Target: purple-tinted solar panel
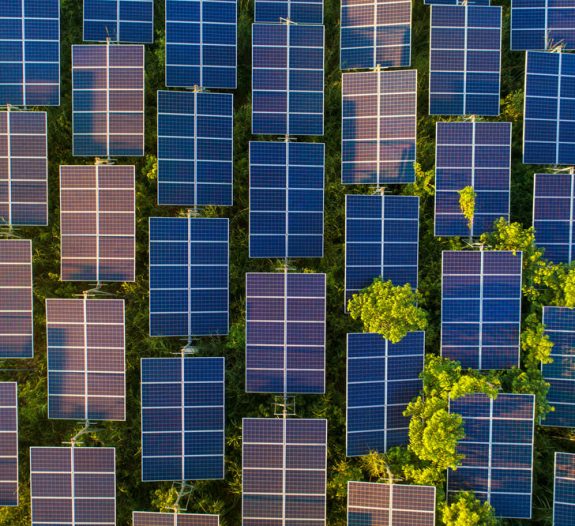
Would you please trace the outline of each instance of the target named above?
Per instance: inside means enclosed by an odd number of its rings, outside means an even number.
[[[169,513],[143,512],[133,512],[133,526],[219,526],[219,516],[213,515],[178,513],[179,514]]]
[[[575,522],[575,454],[571,453],[555,452],[554,488],[553,526],[572,526]]]
[[[133,166],[95,165],[97,166],[60,166],[61,276],[63,281],[135,281],[135,170]]]
[[[46,310],[48,361],[48,418],[83,420],[125,420],[125,354],[124,331],[124,300],[108,299],[46,299]]]
[[[0,434],[1,438],[0,443],[0,506],[18,506],[18,419],[17,396],[17,382],[0,382]]]

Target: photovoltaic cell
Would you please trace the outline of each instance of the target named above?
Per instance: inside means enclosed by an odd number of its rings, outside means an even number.
[[[191,87],[236,89],[236,50],[237,16],[237,0],[166,0],[166,87]]]
[[[511,165],[511,123],[503,122],[438,122],[436,126],[436,155],[435,236],[471,236],[475,237],[492,230],[494,222],[502,216],[509,222]],[[475,196],[475,207],[471,230],[468,221],[464,216],[460,204],[460,191],[468,187],[474,188]]]
[[[553,526],[570,526],[575,523],[575,454],[559,452],[555,452],[554,485]]]
[[[0,382],[0,432],[2,439],[0,442],[0,462],[1,466],[0,495],[0,506],[18,506],[19,501],[18,496],[18,419],[17,382]]]
[[[33,358],[33,305],[32,282],[32,244],[30,240],[10,239],[1,239],[0,244],[0,359],[21,358]]]
[[[573,124],[575,120],[573,116],[575,105],[575,55],[562,53],[538,52],[528,51],[526,55],[526,70],[524,124],[523,163],[530,164],[575,165],[575,133]]]
[[[417,105],[417,70],[406,70],[402,71],[378,71],[342,74],[342,184],[382,184],[409,183],[415,180]]]
[[[316,143],[286,142],[250,142],[250,231],[249,254],[251,258],[303,258],[323,256],[324,225],[324,144]]]
[[[347,456],[361,456],[373,451],[384,453],[391,447],[403,445],[407,445],[409,420],[403,413],[409,402],[419,394],[422,388],[422,382],[419,376],[423,370],[425,349],[424,348],[424,332],[413,332],[407,334],[399,343],[394,344],[383,338],[380,334],[360,333],[347,334]]]
[[[152,43],[154,39],[153,17],[154,19],[153,0],[84,0],[84,16],[83,23],[84,41],[106,42],[108,39],[112,42],[135,43]]]
[[[30,470],[32,526],[56,525],[61,526],[97,525],[102,526],[116,526],[116,485],[115,448],[61,447],[30,447]]]
[[[466,0],[468,1],[460,0],[424,0],[424,5],[481,5],[490,6],[490,0]]]
[[[233,196],[233,95],[222,93],[158,91],[158,204],[183,206],[232,205]]]
[[[408,67],[411,63],[411,0],[343,0],[341,7],[341,33],[340,58],[342,70],[357,69],[372,69],[378,66],[385,67]]]
[[[243,418],[243,487],[242,526],[260,526],[261,524],[326,525],[326,467],[327,445],[327,421],[323,419],[281,419]]]
[[[133,512],[133,526],[219,526],[219,515],[212,515],[180,513],[167,513],[145,512]]]
[[[0,15],[0,106],[8,105],[21,106],[60,106],[60,0],[4,0],[2,4],[2,11]]]
[[[434,5],[431,9],[430,63],[429,114],[434,115],[472,115],[495,116],[500,112],[501,20],[501,6],[456,6]]]
[[[483,369],[504,369],[519,365],[520,314],[521,306],[522,253],[506,251],[444,251],[443,256],[442,283],[442,322],[441,349],[442,355],[453,360],[458,360],[464,368]]]
[[[142,418],[142,481],[186,481],[224,478],[225,419],[224,384],[225,362],[223,358],[180,357],[176,358],[145,358],[141,360]]]
[[[275,22],[279,23],[282,21],[288,20],[296,24],[323,24],[323,0],[255,0],[255,23],[264,23]]]
[[[96,156],[100,157],[123,156],[142,156],[144,152],[144,46],[134,45],[72,45],[73,120],[73,155],[78,156]]]
[[[48,358],[48,417],[55,419],[92,420],[125,420],[125,354],[124,321],[124,300],[101,300],[82,298],[84,299],[46,299],[46,315]]]
[[[324,89],[324,27],[319,25],[274,24],[255,23],[252,28],[252,134],[295,135],[323,135]]]
[[[325,392],[325,334],[326,312],[326,274],[296,273],[247,273],[246,278],[246,392],[290,394],[320,394]]]
[[[133,166],[92,165],[91,166],[60,166],[60,222],[61,244],[61,276],[63,281],[130,282],[135,281],[135,170]]]
[[[460,414],[463,418],[465,437],[459,442],[457,451],[465,456],[457,470],[449,470],[447,483],[448,499],[453,498],[458,491],[473,491],[476,497],[491,504],[497,517],[531,519],[532,495],[533,441],[535,396],[531,394],[501,394],[494,401],[484,394],[474,394],[450,401],[450,413]]]

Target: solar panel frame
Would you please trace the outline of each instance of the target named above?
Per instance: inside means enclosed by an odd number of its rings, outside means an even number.
[[[0,483],[0,506],[19,506],[19,500],[18,438],[19,433],[18,418],[18,386],[16,382],[0,382],[0,432],[2,439],[0,446],[0,456],[2,464],[2,480]]]
[[[570,526],[575,519],[575,454],[571,453],[556,451],[554,455],[554,482],[553,521],[553,526]],[[559,492],[565,500],[559,500]]]
[[[254,22],[259,23],[259,22],[270,23],[274,22],[280,23],[280,19],[289,20],[297,24],[323,24],[324,8],[324,0],[255,0],[254,15]]]
[[[168,513],[148,512],[134,511],[132,515],[133,519],[133,526],[219,526],[219,515],[179,513]]]
[[[491,5],[489,0],[469,0],[467,3],[462,0],[424,0],[424,5],[484,5],[488,6]]]

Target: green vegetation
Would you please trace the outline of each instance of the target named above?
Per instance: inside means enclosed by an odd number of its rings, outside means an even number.
[[[475,211],[476,198],[476,194],[472,186],[467,186],[457,192],[459,193],[459,205],[464,217],[467,219],[470,232],[472,238],[473,226],[473,222]]]

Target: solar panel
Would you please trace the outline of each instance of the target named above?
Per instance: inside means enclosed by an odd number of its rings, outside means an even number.
[[[73,156],[96,156],[100,157],[123,156],[144,156],[144,46],[132,45],[72,45],[73,125]]]
[[[326,467],[327,445],[327,419],[281,419],[243,418],[243,491],[242,526],[258,526],[262,524],[312,524],[320,526],[326,524]]]
[[[474,394],[450,401],[450,412],[460,414],[463,418],[465,437],[459,442],[457,452],[466,456],[457,470],[449,470],[447,483],[448,499],[453,497],[459,491],[473,491],[476,497],[482,501],[488,501],[494,509],[497,517],[531,519],[532,495],[533,442],[535,397],[531,394],[506,394],[500,393],[495,401],[482,394]]]
[[[19,502],[18,495],[18,417],[17,382],[0,382],[0,432],[2,439],[0,442],[0,463],[1,467],[0,484],[0,506],[18,506]]]
[[[236,66],[237,0],[166,0],[166,87],[194,87],[232,89],[236,89]]]
[[[252,38],[252,134],[295,135],[323,135],[324,117],[324,26],[317,25],[272,24],[257,23],[253,25]]]
[[[575,454],[559,452],[555,452],[554,483],[553,525],[554,526],[570,526],[575,523]]]
[[[153,21],[154,15],[153,0],[84,0],[84,14],[83,25],[84,41],[106,42],[108,39],[112,42],[137,43],[152,43],[154,39]]]
[[[434,5],[431,10],[429,111],[430,115],[474,115],[495,116],[500,114],[501,25],[501,6],[456,6]]]
[[[158,91],[158,204],[184,206],[231,205],[233,200],[233,95],[222,93]]]
[[[60,166],[60,222],[61,244],[61,277],[62,281],[131,282],[135,281],[135,170],[133,166],[87,165],[83,166]]]
[[[575,96],[571,87],[575,81],[575,55],[563,53],[530,52],[526,53],[526,67],[523,156],[523,163],[531,164],[575,165],[575,136],[572,131],[573,123],[573,108]]]
[[[172,336],[193,337],[228,334],[229,322],[229,248],[228,219],[212,218],[185,218],[151,217],[150,222],[150,336]]]
[[[30,240],[10,239],[0,239],[0,359],[21,358],[33,358],[33,305],[32,282],[32,244]]]
[[[326,312],[326,274],[296,273],[246,273],[246,392],[292,394],[320,394],[325,392],[325,334]]]
[[[411,526],[435,526],[435,510],[436,490],[435,486],[422,486],[398,484],[390,484],[348,481],[348,508],[347,512],[348,526],[389,526],[405,524]]]
[[[180,357],[176,358],[145,358],[141,360],[142,418],[142,481],[176,481],[218,479],[224,479],[225,419],[225,402],[224,398],[225,358]]]
[[[522,253],[506,251],[444,251],[443,255],[442,282],[442,317],[441,352],[444,357],[460,361],[463,367],[482,370],[495,369],[504,369],[519,365],[519,353],[522,265]]]
[[[3,2],[0,18],[0,106],[8,105],[23,106],[60,106],[60,0],[10,0]]]
[[[415,174],[417,119],[417,70],[406,70],[402,71],[378,71],[342,74],[342,184],[389,184],[414,182]]]
[[[372,69],[378,66],[385,67],[408,67],[411,63],[411,0],[343,0],[341,6],[341,28],[340,61],[342,70],[355,69]]]
[[[436,153],[435,236],[479,236],[483,233],[492,230],[494,222],[502,216],[509,222],[511,165],[511,123],[503,122],[438,122],[436,129]],[[475,193],[475,209],[471,229],[461,210],[459,192],[467,187],[472,187]]]
[[[138,512],[133,512],[133,526],[219,526],[219,516],[215,515],[172,513]]]
[[[408,283],[416,289],[418,281],[419,202],[419,197],[409,196],[377,195],[346,195],[345,288],[345,305],[359,291],[372,284],[375,278],[379,277],[386,281],[391,280],[395,286]]]
[[[280,22],[288,20],[296,24],[323,24],[323,0],[255,0],[255,22],[258,23]]]
[[[48,417],[54,419],[93,420],[125,420],[125,375],[124,300],[106,299],[101,300],[82,298],[84,299],[46,299],[46,315],[48,358]]]
[[[383,338],[380,334],[360,333],[347,334],[347,456],[361,456],[373,451],[384,453],[391,447],[403,445],[407,445],[409,420],[402,414],[411,400],[418,396],[422,388],[422,382],[419,376],[423,370],[425,349],[424,344],[425,336],[423,332],[413,332],[407,334],[399,343],[394,344]]]
[[[481,5],[490,6],[490,0],[466,0],[468,1],[460,0],[424,0],[424,5]]]
[[[323,257],[324,223],[324,144],[292,142],[250,142],[250,226],[249,257],[254,258],[296,258]]]

